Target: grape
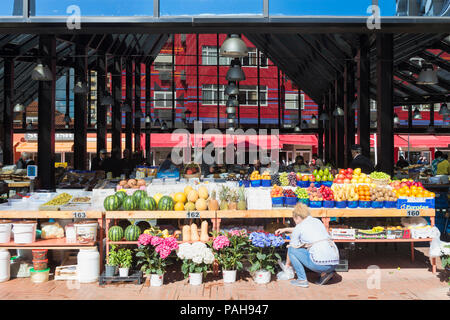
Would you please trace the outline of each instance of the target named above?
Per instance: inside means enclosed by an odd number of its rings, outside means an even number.
[[[297,196],[297,198],[302,199],[307,199],[309,198],[309,194],[308,193],[305,189],[298,187],[295,189],[295,193]]]
[[[369,174],[370,178],[375,179],[390,179],[390,175],[386,174],[388,173],[374,171],[374,173],[373,171],[370,175]]]
[[[277,173],[273,174],[271,177],[271,181],[272,185],[278,185],[279,187],[280,183],[279,174]]]
[[[288,174],[288,177],[289,185],[294,187],[297,186],[297,181],[296,174],[293,172],[292,172]]]
[[[288,174],[286,172],[282,172],[279,177],[280,182],[281,186],[288,186],[289,184]]]

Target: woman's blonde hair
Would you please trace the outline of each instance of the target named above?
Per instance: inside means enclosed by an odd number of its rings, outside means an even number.
[[[298,202],[293,211],[293,217],[299,217],[303,219],[304,219],[309,216],[310,216],[310,211],[308,207],[304,204],[300,202]]]

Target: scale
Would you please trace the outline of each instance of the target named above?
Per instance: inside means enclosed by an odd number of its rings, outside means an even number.
[[[30,193],[33,193],[34,191],[34,180],[37,176],[38,172],[38,168],[37,165],[28,165],[27,168],[27,176],[30,180]]]

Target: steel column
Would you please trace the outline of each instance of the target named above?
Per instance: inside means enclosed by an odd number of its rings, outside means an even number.
[[[378,165],[380,170],[389,174],[393,174],[394,164],[394,143],[393,120],[393,34],[385,33],[381,33],[376,35],[377,57],[377,137]]]
[[[344,114],[345,112],[344,121],[344,132],[345,137],[344,142],[344,167],[348,167],[352,160],[351,151],[351,147],[355,142],[355,110],[352,109],[352,106],[355,100],[354,73],[354,65],[352,61],[347,61],[345,66],[344,77]]]
[[[87,96],[86,92],[81,94],[74,94],[74,106],[75,110],[74,115],[74,125],[75,129],[74,136],[74,168],[77,170],[86,170],[87,160]],[[76,42],[75,47],[74,72],[75,70],[74,86],[78,81],[85,85],[87,84],[87,72],[88,68],[87,59],[87,52],[86,47]]]
[[[107,69],[107,59],[105,55],[99,55],[97,59],[98,66],[97,73],[97,100],[96,104],[97,114],[97,155],[99,155],[100,150],[107,148],[107,141],[106,130],[107,132],[106,123],[107,122],[106,115],[106,110],[107,106],[101,105],[101,101],[104,96],[106,91]],[[90,105],[89,107],[89,114],[90,112]]]
[[[261,103],[260,98],[261,94],[260,89],[260,66],[261,58],[260,51],[261,50],[257,49],[257,90],[258,98],[257,102],[258,106],[258,112],[257,127],[258,131],[260,130],[261,122]]]
[[[220,56],[220,51],[219,38],[219,34],[217,34],[216,39],[217,37],[216,43],[216,47],[217,63],[216,67],[217,85],[217,129],[220,129],[220,62],[219,64]]]
[[[3,144],[3,165],[9,165],[14,164],[13,135],[13,119],[14,117],[13,106],[15,98],[14,97],[14,60],[10,58],[4,58],[4,105],[2,133],[4,143]]]
[[[122,61],[121,57],[114,57],[113,69],[111,75],[112,73],[112,96],[114,100],[114,104],[112,106],[112,148],[113,154],[117,159],[121,159],[122,149],[122,139],[121,135],[122,127],[122,114],[121,110],[122,92]]]
[[[49,67],[53,76],[53,81],[40,81],[38,85],[38,173],[41,189],[55,189],[55,168],[54,164],[55,160],[55,102],[56,98],[55,94],[56,84],[56,39],[55,35],[41,35],[39,39],[39,55],[43,64]]]
[[[329,142],[330,154],[330,162],[335,166],[337,165],[336,150],[335,146],[336,142],[336,117],[333,116],[333,112],[336,106],[336,103],[334,95],[334,87],[332,87],[329,91],[329,102],[330,108],[328,109],[329,115],[329,136],[330,144]]]
[[[324,108],[325,100],[325,98],[318,106],[318,155],[319,159],[324,159],[324,145],[323,147],[324,139],[324,132],[323,123],[320,119],[320,117],[324,111],[323,108]]]
[[[172,97],[172,130],[176,129],[175,128],[176,114],[175,107],[176,109],[176,99],[175,80],[175,34],[172,34],[172,79],[171,83]]]
[[[326,163],[329,163],[331,154],[330,153],[330,136],[329,131],[330,121],[332,120],[326,121],[322,121],[318,120],[323,123],[324,138],[325,144],[324,151],[325,153],[324,158]],[[326,94],[324,94],[324,106],[323,113],[329,114],[328,110],[330,109],[329,102],[329,96]]]
[[[361,146],[363,155],[370,158],[370,85],[369,81],[370,75],[370,63],[369,56],[370,44],[368,35],[361,35],[359,39],[360,41],[360,46],[357,55],[357,83],[358,105],[358,141]]]
[[[126,139],[126,148],[132,153],[132,132],[133,128],[132,117],[132,101],[133,95],[132,91],[133,83],[133,63],[131,59],[126,59],[126,89],[125,87],[126,94],[126,103],[131,107],[131,112],[127,112],[125,117],[126,117],[125,121]]]
[[[277,91],[278,109],[278,127],[280,130],[281,126],[281,94],[280,89],[281,91],[280,84],[280,71],[278,67],[277,68]]]
[[[146,99],[145,108],[145,113],[146,117],[150,115],[150,121],[151,119],[151,64],[146,64],[145,67],[145,101]],[[147,163],[151,164],[151,121],[148,124],[146,120],[145,123],[146,132],[145,137],[145,147],[146,153],[145,158],[147,159]]]
[[[200,119],[200,93],[199,74],[199,35],[197,32],[196,37],[196,89],[197,103],[196,107],[197,119],[198,122]]]
[[[135,113],[138,110],[142,111],[141,104],[141,64],[139,60],[135,60]],[[136,152],[140,151],[141,149],[141,118],[136,117],[135,120],[135,132],[134,143],[135,147],[134,148]]]
[[[335,134],[336,132],[335,140],[336,165],[339,169],[344,167],[344,156],[345,152],[344,143],[345,136],[344,135],[344,119],[346,116],[344,113],[344,116],[336,116],[336,123]],[[343,80],[344,79],[340,78],[335,81],[335,98],[336,106],[342,108],[343,104]]]

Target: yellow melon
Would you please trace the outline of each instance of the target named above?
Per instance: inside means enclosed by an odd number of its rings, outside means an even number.
[[[187,197],[188,195],[193,189],[190,185],[188,185],[184,188],[184,192]]]
[[[184,211],[185,207],[183,202],[177,202],[174,207],[174,210],[177,211]]]
[[[177,192],[179,193],[175,193],[173,198],[175,202],[182,202],[183,204],[187,202],[187,196],[182,192]]]
[[[195,190],[191,190],[188,195],[187,197],[188,201],[195,203],[199,198],[199,195],[197,191]]]
[[[155,200],[157,205],[159,202],[159,200],[164,196],[160,193],[156,193],[153,197]]]
[[[184,206],[184,210],[188,211],[192,211],[195,210],[195,204],[192,202],[187,202]]]
[[[198,191],[199,197],[205,200],[208,199],[209,195],[208,189],[206,187],[202,186],[198,188]]]
[[[207,209],[207,203],[205,199],[200,198],[196,201],[195,206],[196,210],[202,211]]]

